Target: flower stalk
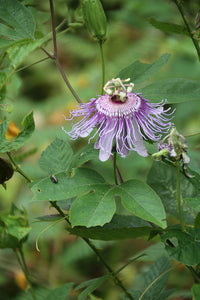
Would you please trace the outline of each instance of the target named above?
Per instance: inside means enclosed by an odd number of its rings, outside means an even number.
[[[105,63],[104,59],[103,46],[103,41],[101,40],[99,40],[99,45],[101,58],[102,72],[102,82],[101,95],[103,95],[103,90],[105,83]]]
[[[180,179],[180,166],[179,161],[176,162],[177,178],[177,202],[178,206],[179,218],[181,226],[182,231],[185,231],[183,219],[181,207],[181,194]]]
[[[185,24],[187,30],[191,38],[197,53],[199,60],[200,62],[200,49],[198,41],[196,40],[191,29],[188,21],[184,13],[184,11],[180,0],[173,0],[177,7]]]
[[[113,158],[113,165],[114,179],[116,185],[118,185],[117,178],[116,169],[116,165],[117,153],[118,152],[114,151]]]

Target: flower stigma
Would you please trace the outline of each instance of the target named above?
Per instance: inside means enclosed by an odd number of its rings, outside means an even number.
[[[130,84],[123,83],[130,81],[130,78],[121,80],[120,78],[115,78],[117,79],[112,79],[107,82],[104,87],[104,91],[110,96],[111,96],[111,100],[115,101],[116,102],[124,102],[127,98],[127,92],[131,92],[134,86],[134,83],[128,83]],[[127,90],[126,88],[127,86]]]

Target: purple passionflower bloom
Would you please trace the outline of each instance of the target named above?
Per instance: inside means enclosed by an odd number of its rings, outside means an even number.
[[[123,157],[127,156],[130,150],[136,151],[140,156],[149,156],[143,140],[159,141],[163,133],[167,133],[172,124],[171,121],[173,112],[169,113],[170,108],[165,110],[164,107],[166,100],[156,104],[152,103],[148,100],[143,98],[141,94],[131,92],[134,85],[133,83],[126,84],[130,79],[122,80],[118,78],[111,80],[105,85],[104,89],[106,93],[98,98],[92,98],[89,103],[82,103],[77,110],[71,111],[72,120],[77,117],[82,117],[82,119],[73,125],[71,132],[66,132],[72,139],[76,139],[79,137],[87,137],[95,128],[97,129],[95,133],[89,140],[98,134],[98,138],[95,144],[95,149],[100,149],[99,158],[102,161],[106,161],[112,153],[113,145],[117,152]]]

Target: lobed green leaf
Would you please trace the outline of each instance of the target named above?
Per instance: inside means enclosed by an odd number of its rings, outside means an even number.
[[[47,177],[31,185],[31,188],[34,194],[33,200],[38,201],[55,201],[67,199],[71,198],[86,192],[92,190],[94,185],[100,184],[104,183],[104,179],[98,173],[93,170],[84,168],[74,169],[69,172],[61,172],[55,174],[59,182],[56,184],[51,181],[50,177]]]

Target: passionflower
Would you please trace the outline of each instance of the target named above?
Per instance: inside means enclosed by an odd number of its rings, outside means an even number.
[[[87,137],[96,127],[96,131],[89,141],[97,135],[99,136],[95,144],[95,149],[100,149],[99,158],[102,161],[106,161],[112,153],[113,146],[114,148],[123,157],[127,156],[130,150],[136,151],[140,156],[149,156],[143,140],[159,141],[163,133],[167,133],[172,124],[170,121],[172,118],[173,111],[169,113],[170,108],[165,110],[164,107],[166,100],[156,104],[150,103],[150,101],[143,98],[141,93],[133,93],[132,91],[134,84],[132,83],[127,83],[130,79],[121,80],[120,77],[107,82],[104,88],[105,94],[97,98],[93,98],[87,103],[80,104],[78,109],[72,111],[71,114],[73,122],[76,117],[82,117],[82,119],[76,123],[74,123],[70,132],[66,132],[72,139],[76,139],[79,137]]]

